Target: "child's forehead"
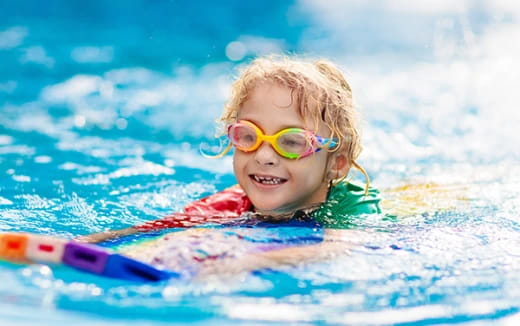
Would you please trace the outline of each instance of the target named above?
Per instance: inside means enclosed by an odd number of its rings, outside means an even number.
[[[285,86],[280,85],[270,82],[259,82],[252,88],[249,91],[246,98],[246,102],[253,102],[249,104],[271,105],[283,109],[296,107],[298,100],[297,96],[293,90]]]
[[[297,109],[293,105],[285,106],[280,106],[276,104],[251,101],[246,101],[239,109],[237,113],[237,120],[248,120],[256,124],[263,129],[269,129],[273,128],[275,129],[283,127],[296,127],[307,128],[309,127]]]
[[[252,122],[262,129],[265,133],[274,133],[284,129],[294,127],[301,128],[312,131],[325,134],[329,132],[329,129],[323,121],[317,121],[311,118],[304,119],[296,108],[288,107],[271,107],[251,106],[246,103],[238,110],[236,120],[247,120]]]
[[[319,110],[317,102],[307,100],[313,97],[306,93],[305,89],[299,89],[291,88],[285,85],[271,81],[258,81],[249,87],[248,87],[244,93],[243,100],[240,106],[241,109],[245,105],[252,105],[259,104],[263,106],[268,105],[283,109],[291,108],[301,112],[300,108],[302,101],[313,110]]]

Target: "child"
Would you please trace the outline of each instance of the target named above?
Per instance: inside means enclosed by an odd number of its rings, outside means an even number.
[[[332,64],[323,60],[312,63],[286,58],[265,57],[257,59],[247,68],[233,85],[231,98],[225,108],[221,120],[226,128],[230,144],[223,154],[229,150],[231,146],[235,147],[233,166],[239,184],[253,204],[253,210],[261,216],[276,220],[289,218],[299,211],[310,214],[324,226],[344,226],[348,216],[364,213],[380,213],[378,191],[370,188],[368,174],[355,162],[361,151],[360,138],[350,87],[340,71]],[[344,180],[352,166],[358,168],[366,177],[365,190]]]
[[[216,262],[208,261],[198,276],[228,273],[266,268],[281,264],[296,264],[302,261],[332,257],[345,251],[345,246],[337,246],[338,233],[333,229],[349,227],[349,216],[362,214],[381,213],[379,191],[369,187],[368,173],[355,161],[361,152],[359,129],[352,101],[351,88],[338,68],[326,61],[307,62],[283,57],[258,58],[244,70],[232,88],[232,96],[225,108],[221,120],[226,129],[230,144],[222,154],[235,147],[233,166],[239,184],[252,204],[250,211],[260,218],[269,220],[312,219],[325,228],[322,242],[306,246],[289,247],[247,255]],[[344,180],[353,166],[363,173],[367,183],[363,188]]]
[[[142,225],[118,231],[111,231],[80,238],[84,241],[96,242],[115,236],[169,227],[187,227],[209,222],[226,223],[240,217],[259,219],[263,221],[278,222],[294,219],[311,220],[327,229],[347,228],[352,215],[380,213],[379,192],[369,186],[369,178],[365,171],[356,161],[361,151],[359,128],[352,100],[351,88],[338,68],[324,60],[310,62],[284,57],[265,57],[254,60],[242,73],[232,86],[231,97],[225,108],[221,119],[229,144],[225,150],[217,156],[223,156],[234,147],[233,168],[239,185],[191,204],[182,212],[160,220],[148,222]],[[245,266],[249,269],[266,267],[274,261],[287,263],[316,255],[316,250],[291,248],[266,253],[234,266]],[[361,171],[367,180],[364,188],[345,180],[352,166]],[[228,265],[220,263],[212,266],[210,261],[207,270],[219,270]],[[326,237],[321,246],[327,246]]]

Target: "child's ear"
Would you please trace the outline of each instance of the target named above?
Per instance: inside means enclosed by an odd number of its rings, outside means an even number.
[[[350,169],[351,165],[350,161],[345,153],[332,153],[329,163],[327,177],[328,180],[332,180],[341,178],[347,175]]]

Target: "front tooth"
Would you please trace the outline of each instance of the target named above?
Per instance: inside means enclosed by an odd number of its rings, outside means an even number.
[[[255,175],[254,177],[257,182],[259,182],[267,184],[278,184],[280,183],[280,179],[278,178],[267,177],[263,177],[257,176]]]

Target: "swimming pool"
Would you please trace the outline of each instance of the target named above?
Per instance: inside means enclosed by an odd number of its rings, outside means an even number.
[[[400,5],[387,1],[375,7],[355,1],[300,1],[282,4],[271,0],[257,4],[229,1],[214,9],[193,3],[101,2],[78,3],[29,1],[21,4],[0,3],[0,231],[33,232],[67,237],[137,224],[176,211],[195,199],[234,184],[229,157],[217,161],[200,157],[198,145],[214,136],[214,122],[224,102],[235,67],[255,54],[295,51],[333,59],[346,66],[364,121],[364,152],[360,160],[387,199],[385,205],[402,217],[388,220],[380,216],[358,221],[356,228],[339,235],[337,241],[350,246],[350,254],[334,260],[203,282],[175,281],[166,284],[142,285],[100,278],[64,268],[0,264],[0,321],[4,323],[53,325],[73,322],[77,325],[155,325],[192,322],[203,324],[334,324],[421,325],[459,323],[516,325],[520,320],[520,156],[515,121],[519,121],[517,86],[519,47],[511,41],[519,38],[520,11],[517,5],[494,2],[431,2],[428,6]]]

